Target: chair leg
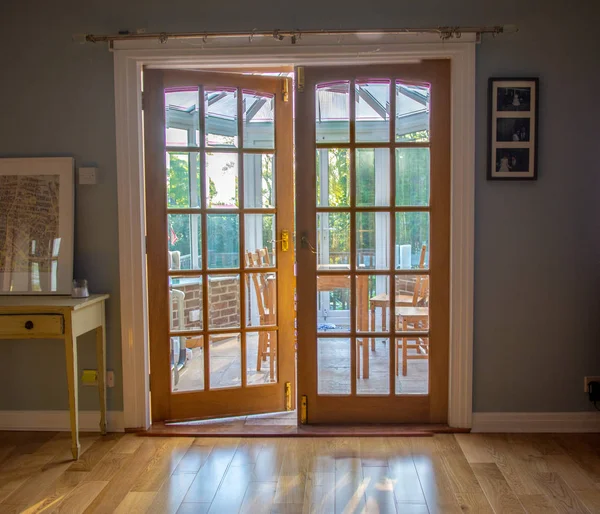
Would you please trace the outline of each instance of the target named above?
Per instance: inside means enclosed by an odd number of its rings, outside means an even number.
[[[267,337],[268,337],[269,357],[269,370],[270,380],[273,381],[274,379],[274,367],[276,355],[276,344],[274,344],[271,333],[269,333]]]
[[[261,371],[262,364],[261,359],[263,351],[263,338],[264,332],[259,332],[258,338],[257,349],[257,371]]]
[[[402,375],[405,376],[407,375],[407,350],[408,342],[406,338],[402,338],[402,354],[403,358],[402,363]]]

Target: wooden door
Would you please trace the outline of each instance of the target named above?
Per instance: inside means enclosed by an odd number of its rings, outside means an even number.
[[[350,67],[305,67],[296,69],[297,242],[298,246],[298,397],[306,397],[307,423],[441,423],[447,420],[448,390],[450,160],[450,62],[432,60],[414,64]]]
[[[271,78],[233,74],[166,70],[144,70],[144,109],[146,205],[152,420],[193,419],[241,415],[291,409],[295,404],[293,263],[292,108],[287,92],[287,78]],[[288,243],[281,242],[286,230],[290,235]]]

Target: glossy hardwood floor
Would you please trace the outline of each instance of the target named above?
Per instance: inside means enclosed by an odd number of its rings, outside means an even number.
[[[556,435],[437,435],[433,437],[405,438],[184,438],[140,437],[133,435],[82,436],[83,456],[78,462],[71,462],[69,434],[0,432],[0,513],[64,512],[69,513],[251,513],[440,513],[542,513],[555,512],[600,513],[600,434]]]

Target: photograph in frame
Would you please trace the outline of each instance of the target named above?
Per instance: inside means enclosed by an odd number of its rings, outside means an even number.
[[[71,295],[73,268],[74,201],[74,159],[69,157],[53,158],[14,158],[0,159],[0,295]]]
[[[537,180],[537,146],[538,130],[539,82],[537,78],[526,79],[522,78],[507,79],[503,78],[489,78],[489,113],[488,158],[487,179],[492,180]]]

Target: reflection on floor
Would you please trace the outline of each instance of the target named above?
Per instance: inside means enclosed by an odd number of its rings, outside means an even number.
[[[213,513],[217,514],[370,513],[388,514],[519,513],[537,514],[555,512],[600,513],[600,473],[600,434],[444,434],[431,437],[249,438],[140,437],[134,434],[81,434],[81,459],[75,463],[70,460],[70,434],[66,432],[2,432],[0,436],[0,513],[62,512],[67,513]]]
[[[338,338],[320,339],[318,363],[319,391],[322,394],[350,394],[350,344],[348,339]],[[210,388],[233,387],[241,385],[241,346],[238,338],[234,337],[211,343]],[[389,373],[390,351],[388,339],[376,339],[374,349],[369,349],[369,379],[362,378],[362,365],[361,376],[357,380],[357,394],[389,394]],[[407,376],[396,375],[396,394],[426,394],[428,385],[428,360],[409,360]],[[190,391],[202,389],[204,381],[204,352],[201,347],[190,349],[191,357],[180,373],[179,379],[174,391]],[[247,334],[247,363],[246,378],[248,384],[268,383],[270,379],[268,358],[262,362],[260,371],[256,370],[258,338],[257,334]]]

